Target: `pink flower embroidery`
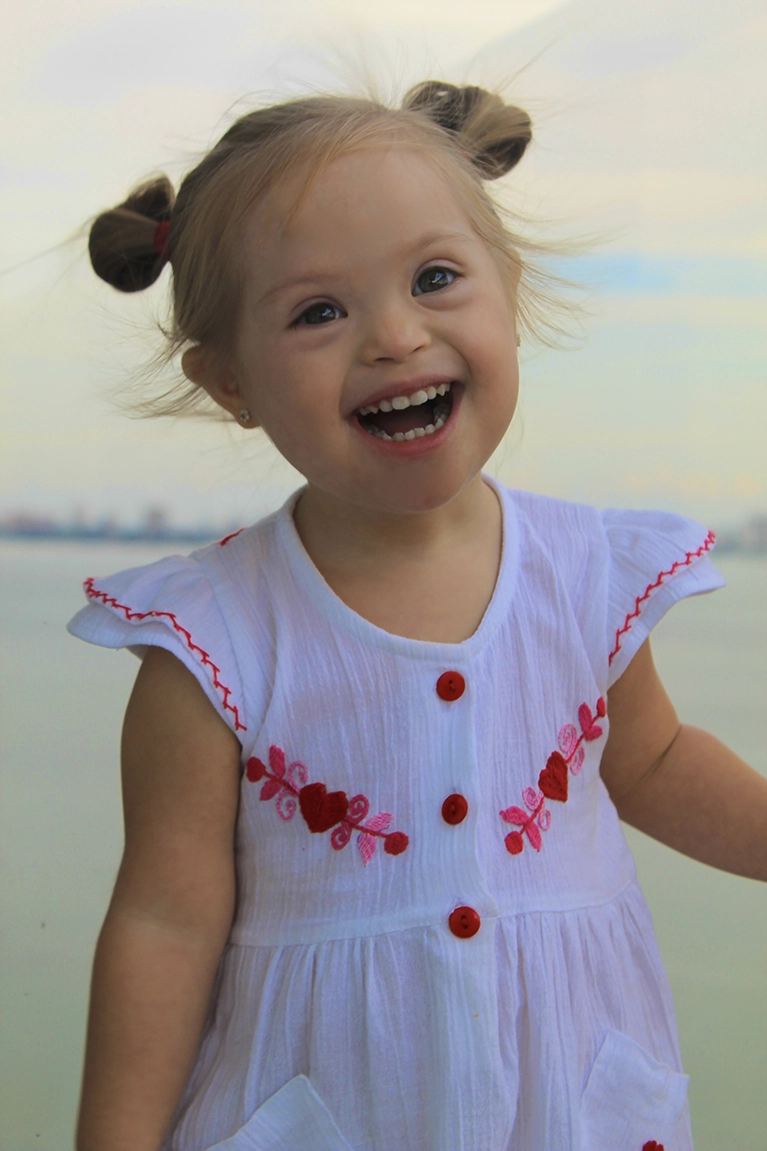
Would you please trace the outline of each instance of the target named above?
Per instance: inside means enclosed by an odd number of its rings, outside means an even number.
[[[338,852],[348,844],[354,831],[358,831],[357,845],[365,867],[375,854],[378,839],[383,839],[385,853],[396,856],[405,851],[409,843],[409,837],[400,831],[388,831],[393,818],[389,813],[381,812],[369,818],[369,800],[363,795],[356,795],[349,799],[344,791],[328,792],[324,783],[308,783],[308,771],[303,763],[294,762],[287,766],[284,750],[273,744],[269,750],[269,768],[253,756],[246,765],[246,777],[252,784],[264,780],[260,793],[260,801],[268,801],[276,797],[276,812],[283,821],[290,821],[299,809],[309,830],[314,833],[331,832],[331,846]]]
[[[581,730],[580,736],[573,724],[565,724],[558,733],[558,750],[552,752],[538,778],[538,790],[528,786],[523,792],[524,807],[512,806],[499,812],[503,821],[518,829],[509,832],[505,838],[506,849],[512,856],[523,852],[525,836],[535,851],[540,852],[542,847],[542,832],[547,832],[551,825],[551,811],[545,806],[547,801],[567,802],[569,790],[569,774],[578,775],[584,763],[584,742],[591,742],[603,735],[603,729],[596,720],[606,717],[606,704],[601,696],[596,705],[595,716],[586,702],[578,708],[578,717]]]

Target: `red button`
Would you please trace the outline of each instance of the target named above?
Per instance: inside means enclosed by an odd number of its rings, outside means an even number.
[[[479,915],[472,907],[462,906],[455,909],[449,917],[448,924],[452,933],[459,938],[467,939],[472,937],[480,930],[481,920]]]
[[[463,676],[457,671],[446,671],[438,679],[436,685],[436,689],[439,696],[444,700],[450,702],[454,701],[461,697],[465,690],[465,681]]]
[[[468,803],[464,796],[458,793],[454,793],[447,797],[443,803],[442,808],[442,816],[446,823],[453,825],[459,824],[465,819],[468,812]]]

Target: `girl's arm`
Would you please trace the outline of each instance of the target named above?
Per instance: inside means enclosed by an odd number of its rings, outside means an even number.
[[[112,900],[99,939],[94,963],[84,1076],[77,1139],[77,1151],[157,1151],[172,1118],[198,1046],[215,974],[231,923],[234,904],[234,835],[239,789],[240,745],[210,704],[194,677],[166,650],[151,647],[143,662],[126,713],[122,744],[125,849]]]
[[[655,669],[648,639],[607,695],[610,731],[600,771],[621,819],[681,852],[720,869],[767,881],[767,779],[757,773],[715,737],[700,729],[681,724]]]

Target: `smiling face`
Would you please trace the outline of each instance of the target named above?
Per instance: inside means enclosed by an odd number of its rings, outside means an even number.
[[[518,387],[514,318],[498,267],[438,168],[411,149],[393,147],[354,152],[337,159],[315,178],[293,214],[286,213],[286,195],[270,194],[253,212],[244,238],[245,283],[234,358],[224,381],[210,392],[235,415],[244,406],[314,490],[346,503],[390,513],[426,511],[446,504],[476,477],[505,432],[515,409]]]

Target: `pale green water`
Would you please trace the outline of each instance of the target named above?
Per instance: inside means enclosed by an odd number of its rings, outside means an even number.
[[[0,1151],[70,1151],[82,1047],[90,958],[115,871],[121,844],[117,751],[120,718],[137,664],[129,655],[91,648],[68,637],[63,624],[80,605],[80,579],[147,562],[163,553],[148,546],[1,543],[0,550],[2,761],[2,1025],[4,1034],[0,1054]],[[698,1151],[767,1151],[767,886],[716,873],[633,833],[631,839],[675,993],[686,1068],[691,1076],[691,1101]],[[727,590],[678,606],[658,630],[654,648],[661,672],[684,719],[712,730],[758,768],[765,771],[764,702],[767,683],[767,561],[726,556],[719,565],[731,584]]]

